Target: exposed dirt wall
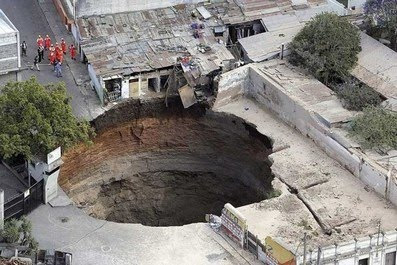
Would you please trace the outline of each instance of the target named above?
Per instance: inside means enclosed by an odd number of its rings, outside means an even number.
[[[59,182],[75,202],[87,206],[87,212],[101,218],[121,222],[139,222],[151,225],[175,225],[199,221],[203,221],[204,214],[210,212],[219,214],[225,202],[233,202],[236,207],[264,199],[268,191],[272,189],[271,182],[273,178],[268,157],[271,151],[271,144],[268,138],[258,133],[255,128],[233,115],[212,112],[200,106],[185,111],[176,100],[167,109],[162,101],[151,104],[130,101],[110,111],[93,122],[98,129],[98,134],[92,146],[81,146],[67,152],[63,158],[65,163],[62,168]],[[195,210],[186,217],[187,207]]]

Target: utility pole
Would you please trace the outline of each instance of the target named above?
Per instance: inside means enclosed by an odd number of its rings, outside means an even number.
[[[306,254],[307,250],[307,234],[305,231],[303,241],[304,245],[304,249],[303,252],[304,250],[303,257],[303,265],[306,265],[306,256],[307,252]]]

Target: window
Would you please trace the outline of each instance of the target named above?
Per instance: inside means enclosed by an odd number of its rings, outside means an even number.
[[[369,258],[363,258],[365,259],[360,259],[358,265],[369,265]]]
[[[385,261],[385,265],[396,265],[396,251],[388,253],[386,253]]]

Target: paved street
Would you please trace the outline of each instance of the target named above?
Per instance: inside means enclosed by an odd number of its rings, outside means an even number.
[[[206,224],[200,223],[176,227],[149,227],[138,224],[122,224],[98,220],[87,215],[82,211],[73,206],[52,207],[48,205],[42,205],[27,217],[33,222],[33,232],[35,237],[40,243],[40,248],[52,248],[73,253],[73,264],[80,265],[121,265],[182,264],[208,265],[212,264],[237,265],[254,265],[261,264],[254,256],[239,248],[233,243],[216,233]]]
[[[54,82],[64,81],[67,87],[68,95],[72,98],[71,103],[74,112],[76,116],[90,120],[103,112],[99,100],[88,84],[88,73],[84,64],[67,59],[63,66],[63,78],[57,78],[52,70],[54,68],[49,65],[48,54],[45,52],[45,60],[40,65],[40,72],[34,70],[30,70],[34,58],[37,54],[36,40],[39,34],[44,38],[46,34],[50,35],[51,39],[59,41],[63,37],[66,41],[70,43],[72,39],[70,34],[62,24],[54,6],[51,1],[41,0],[39,2],[36,0],[0,0],[0,7],[20,32],[21,42],[25,40],[28,46],[27,53],[27,57],[23,57],[22,66],[23,70],[20,73],[21,80],[25,80],[35,75],[39,81],[44,84]],[[0,77],[0,85],[4,85],[5,81],[16,80],[15,74]],[[75,75],[71,74],[73,68]],[[67,53],[66,57],[70,56]],[[47,22],[50,21],[51,25]],[[76,80],[79,85],[76,84]]]

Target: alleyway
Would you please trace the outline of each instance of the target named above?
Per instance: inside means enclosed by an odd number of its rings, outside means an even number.
[[[88,73],[85,65],[79,62],[71,61],[68,54],[66,55],[67,59],[63,66],[63,78],[57,78],[52,70],[54,68],[49,63],[47,51],[44,56],[44,61],[39,64],[41,72],[30,69],[33,63],[33,59],[37,54],[36,40],[39,34],[44,38],[47,33],[50,36],[53,42],[58,41],[64,37],[68,44],[72,41],[72,37],[63,25],[51,1],[42,0],[38,1],[34,0],[0,0],[0,7],[20,32],[20,36],[21,42],[25,40],[28,46],[27,53],[27,57],[22,58],[22,70],[20,73],[20,79],[23,80],[29,79],[34,74],[42,84],[62,81],[66,84],[68,93],[71,98],[71,105],[76,116],[90,120],[103,112],[95,92],[90,89]],[[15,73],[7,76],[0,76],[0,85],[4,85],[8,80],[16,81]],[[50,21],[51,25],[47,22]]]

